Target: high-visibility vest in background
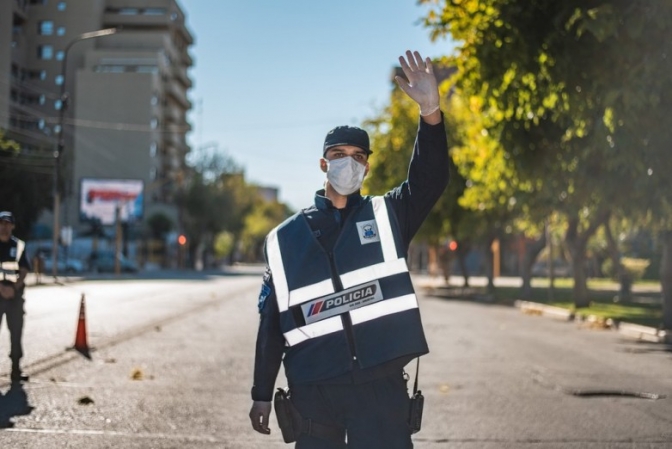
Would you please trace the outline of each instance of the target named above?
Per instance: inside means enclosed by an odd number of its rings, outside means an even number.
[[[13,282],[17,282],[19,277],[19,261],[25,249],[25,242],[13,236],[12,236],[10,241],[14,244],[10,253],[10,257],[13,257],[14,260],[0,262],[0,273],[2,277],[2,280]]]
[[[332,252],[328,254],[315,237],[303,212],[296,214],[269,233],[266,243],[266,258],[272,273],[273,284],[280,313],[281,328],[286,341],[287,349],[284,359],[286,373],[290,384],[326,379],[344,374],[358,364],[360,368],[367,369],[401,357],[415,357],[428,352],[415,293],[405,259],[405,253],[395,215],[389,213],[385,197],[364,197],[362,203],[350,212]],[[352,323],[352,333],[348,336],[343,322]]]

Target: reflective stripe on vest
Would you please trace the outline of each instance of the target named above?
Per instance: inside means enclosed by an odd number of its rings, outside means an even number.
[[[410,294],[399,297],[386,300],[349,312],[351,317],[352,323],[354,325],[375,319],[385,315],[389,315],[411,309],[418,308],[417,299],[415,294]]]
[[[17,282],[19,277],[19,269],[20,271],[19,261],[25,249],[25,242],[19,239],[12,237],[12,238],[16,243],[16,252],[14,261],[7,261],[0,263],[0,270],[2,271],[3,279],[12,282]]]
[[[322,336],[331,333],[343,330],[343,326],[340,316],[336,316],[324,320],[297,328],[285,333],[284,336],[289,346],[293,346],[309,339]]]
[[[407,273],[408,269],[405,259],[398,257],[394,236],[384,197],[375,197],[371,200],[384,261],[376,264],[341,274],[340,278],[344,289],[397,274]],[[279,311],[286,312],[291,307],[331,294],[335,292],[332,279],[327,279],[289,291],[288,285],[276,228],[267,237],[267,256],[273,279]],[[416,295],[412,294],[387,299],[349,311],[354,325],[378,318],[418,307]],[[339,315],[299,327],[284,333],[288,345],[292,346],[312,338],[343,330],[342,322]]]

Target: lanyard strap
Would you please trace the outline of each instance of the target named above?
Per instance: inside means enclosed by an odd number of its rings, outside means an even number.
[[[419,365],[419,357],[415,360],[417,361],[416,366],[415,381],[414,379],[413,395],[415,395],[417,393],[418,389],[418,385]]]

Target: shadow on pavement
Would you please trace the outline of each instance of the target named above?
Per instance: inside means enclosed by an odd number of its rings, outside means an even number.
[[[17,382],[13,382],[9,390],[4,393],[0,393],[0,428],[10,428],[14,426],[12,419],[17,416],[25,416],[30,414],[34,407],[29,405],[27,395],[21,383]]]

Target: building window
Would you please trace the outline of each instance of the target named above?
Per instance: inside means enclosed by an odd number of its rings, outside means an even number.
[[[66,31],[65,27],[61,26],[56,29],[56,34],[59,36],[64,36],[66,32]]]
[[[56,110],[60,110],[62,107],[62,101],[60,100],[56,100],[54,103],[54,107]]]
[[[60,11],[65,11],[67,6],[65,1],[62,1],[57,4],[57,10]]]
[[[64,51],[57,51],[55,56],[57,60],[62,61],[64,57]]]
[[[61,75],[57,75],[55,78],[55,84],[60,86],[61,85],[63,84],[63,76]]]
[[[53,58],[53,46],[49,45],[40,45],[42,46],[38,46],[38,57],[41,59],[45,60],[49,60]]]
[[[46,102],[46,96],[43,94],[42,93],[39,97],[39,101],[38,101],[40,105],[44,105]]]
[[[150,102],[152,106],[154,106],[158,105],[158,97],[157,95],[153,95]]]
[[[46,5],[47,1],[48,0],[30,0],[29,4],[30,3],[32,5]]]
[[[123,15],[137,15],[139,14],[139,10],[136,8],[121,8],[118,10],[118,14]]]
[[[136,66],[135,71],[138,73],[158,73],[158,68],[155,66],[150,66],[143,65],[139,66]]]
[[[152,142],[150,145],[150,157],[154,158],[155,156],[156,158],[157,150],[157,146],[156,142]]]
[[[22,73],[22,79],[33,80],[42,80],[42,81],[46,79],[46,71],[44,70],[27,70]]]
[[[150,180],[152,180],[152,181],[157,179],[157,169],[154,167],[153,166],[150,170]]]
[[[94,67],[94,71],[100,73],[122,73],[126,72],[126,67],[121,65],[99,65]]]
[[[38,128],[40,129],[44,129],[45,125],[45,120],[43,119],[39,119],[38,124]]]
[[[165,15],[166,13],[167,12],[165,8],[146,8],[141,12],[145,15]]]
[[[38,33],[41,35],[52,35],[54,31],[54,25],[53,21],[42,21],[38,22]]]
[[[151,129],[156,129],[158,127],[158,123],[159,123],[157,118],[152,118],[150,122],[150,125]]]

